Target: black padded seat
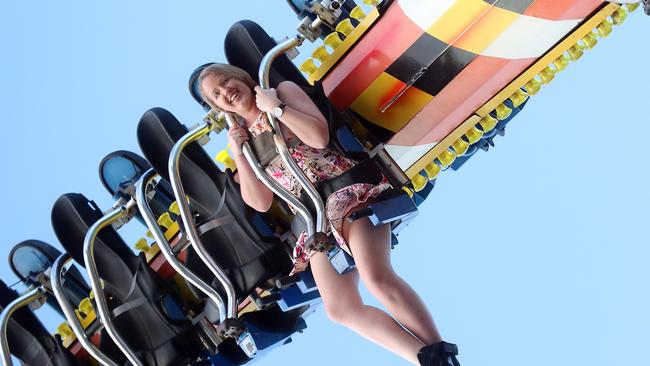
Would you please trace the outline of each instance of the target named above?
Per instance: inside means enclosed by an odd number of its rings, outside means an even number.
[[[76,360],[62,345],[61,341],[58,337],[54,338],[50,335],[43,325],[29,308],[24,307],[14,312],[9,322],[7,332],[8,341],[10,350],[13,355],[20,360],[21,365],[30,366],[72,366],[85,364]],[[5,307],[19,296],[18,293],[11,289],[2,281],[0,281],[0,310],[4,309]]]
[[[232,25],[225,37],[224,44],[224,49],[226,58],[230,64],[243,69],[248,72],[256,83],[259,84],[259,69],[261,61],[265,54],[277,44],[260,25],[250,20],[242,20]],[[285,80],[290,80],[302,87],[312,87],[296,67],[286,55],[282,55],[273,62],[269,79],[271,87],[276,87],[281,82]]]
[[[246,205],[241,196],[239,186],[234,180],[230,171],[222,172],[200,146],[193,142],[184,150],[180,164],[180,173],[183,186],[190,199],[190,205],[195,215],[195,219],[198,226],[217,218],[225,218],[219,226],[209,229],[200,236],[209,253],[225,272],[234,285],[238,299],[244,298],[254,289],[275,276],[287,274],[292,268],[289,250],[272,232],[265,217]],[[174,144],[188,131],[167,109],[154,108],[144,113],[138,125],[137,132],[140,148],[153,167],[164,179],[169,180],[168,169],[168,158]],[[188,253],[188,266],[206,281],[213,281],[214,277],[191,249]]]
[[[105,290],[112,298],[108,305],[113,313],[112,317],[118,331],[146,365],[165,365],[188,364],[200,351],[200,343],[190,321],[181,315],[174,289],[155,274],[148,265],[143,255],[135,255],[112,227],[108,226],[102,230],[95,241],[94,254],[99,276],[104,282]],[[83,254],[84,237],[90,226],[103,216],[102,212],[93,201],[80,194],[70,193],[61,196],[55,203],[52,210],[52,222],[54,230],[63,247],[79,263],[84,265]],[[108,337],[102,335],[100,348],[111,350],[115,346]]]

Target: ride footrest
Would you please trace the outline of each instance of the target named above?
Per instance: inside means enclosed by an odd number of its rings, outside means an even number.
[[[318,290],[314,290],[306,292],[301,291],[301,289],[295,284],[281,290],[280,289],[281,299],[277,302],[281,310],[285,312],[298,308],[298,307],[314,303],[320,301],[320,295]]]
[[[396,194],[372,204],[365,208],[352,213],[348,218],[348,220],[353,221],[364,217],[368,217],[374,226],[393,222],[399,220],[405,220],[417,215],[418,210],[417,207],[411,198],[405,192],[395,190]]]
[[[275,284],[278,289],[284,289],[290,286],[295,285],[304,293],[316,290],[316,284],[310,269],[306,270],[290,276],[283,277],[277,280]]]

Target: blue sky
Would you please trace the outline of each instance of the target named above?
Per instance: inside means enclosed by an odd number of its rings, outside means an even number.
[[[648,364],[647,331],[650,327],[649,257],[650,191],[647,102],[650,19],[638,11],[534,97],[488,153],[479,152],[459,172],[444,172],[417,219],[402,233],[393,257],[395,269],[419,291],[431,310],[445,339],[458,344],[463,365]],[[111,201],[98,180],[97,166],[103,155],[118,149],[138,150],[134,127],[145,110],[155,106],[166,107],[188,126],[198,122],[204,113],[187,93],[187,77],[196,66],[209,61],[223,61],[222,40],[231,23],[244,18],[255,20],[276,38],[292,34],[298,22],[284,2],[167,1],[55,2],[3,2],[0,6],[0,75],[3,136],[0,153],[3,171],[0,186],[5,195],[0,213],[4,233],[0,256],[4,256],[15,243],[33,237],[59,246],[50,226],[50,209],[59,194],[81,191],[105,209]],[[260,360],[259,365],[347,365],[351,364],[404,365],[403,361],[325,319],[322,310],[308,319],[309,328],[289,345]],[[40,310],[39,315],[51,329],[62,320],[50,311]],[[124,236],[133,244],[146,230],[134,223]],[[9,284],[16,280],[4,264],[0,276]],[[225,136],[217,136],[211,154],[225,145]]]

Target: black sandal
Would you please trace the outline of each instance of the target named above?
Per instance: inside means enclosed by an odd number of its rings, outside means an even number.
[[[421,366],[460,366],[460,364],[456,357],[458,354],[458,349],[455,344],[442,341],[442,342],[437,343],[423,347],[419,352],[417,356]]]

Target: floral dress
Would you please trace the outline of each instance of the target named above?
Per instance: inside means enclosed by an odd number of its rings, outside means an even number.
[[[343,221],[350,210],[376,196],[390,187],[385,178],[380,184],[376,185],[365,183],[357,183],[340,189],[330,195],[325,202],[326,215],[328,222],[328,231],[332,233],[338,245],[351,255],[350,249],[342,235]],[[320,149],[313,148],[301,142],[294,146],[289,148],[289,152],[309,180],[313,183],[329,179],[338,176],[354,166],[354,161],[343,156],[330,148]],[[286,168],[279,156],[267,166],[266,171],[279,183],[293,194],[299,198],[302,189],[298,181]],[[293,252],[293,261],[294,267],[291,274],[303,271],[307,268],[310,258],[315,252],[305,250],[305,241],[309,238],[304,230],[299,236]],[[272,129],[264,112],[253,123],[248,131],[255,136]]]

